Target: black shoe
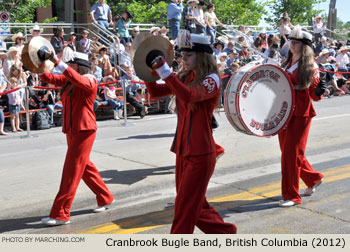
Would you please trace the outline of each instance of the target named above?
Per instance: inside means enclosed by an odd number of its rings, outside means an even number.
[[[141,119],[145,117],[146,113],[145,109],[144,107],[140,113],[140,115]]]

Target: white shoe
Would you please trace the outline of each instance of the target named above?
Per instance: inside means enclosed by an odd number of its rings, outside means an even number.
[[[118,115],[118,111],[114,111],[114,120],[120,120],[120,119]]]
[[[118,111],[118,116],[121,120],[123,117],[123,111],[124,110],[120,109]]]
[[[115,205],[112,203],[115,203],[115,198],[111,203],[103,206],[100,206],[94,209],[93,212],[98,213],[103,212],[111,208],[112,205]]]
[[[65,221],[52,218],[48,217],[44,218],[42,218],[41,222],[49,226],[52,226],[65,225],[70,223],[70,221]]]
[[[319,182],[312,187],[308,187],[304,192],[304,196],[310,196],[315,192],[317,187],[322,184],[322,183],[324,179],[322,178]]]
[[[282,207],[290,207],[298,204],[300,203],[293,202],[295,201],[287,200],[282,200],[279,202],[279,206]]]

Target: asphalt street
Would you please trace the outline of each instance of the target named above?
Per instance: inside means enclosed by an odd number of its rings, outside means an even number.
[[[107,185],[115,196],[116,204],[111,210],[98,214],[91,212],[96,206],[95,195],[81,182],[72,207],[72,224],[58,227],[46,227],[39,222],[41,218],[48,216],[54,198],[58,190],[66,149],[66,138],[59,128],[31,132],[32,138],[22,138],[26,133],[12,133],[6,137],[0,136],[0,233],[113,233],[122,234],[143,233],[164,234],[169,233],[173,214],[173,204],[175,195],[174,174],[175,155],[169,151],[176,127],[176,115],[157,114],[147,116],[142,120],[136,117],[130,117],[128,126],[123,126],[120,121],[109,120],[98,122],[98,133],[90,159],[95,163]],[[218,162],[207,191],[207,198],[226,221],[234,223],[238,226],[238,234],[302,234],[311,233],[320,234],[327,233],[350,234],[350,214],[348,210],[350,206],[350,96],[324,98],[314,104],[318,115],[312,121],[306,156],[314,168],[325,174],[325,181],[311,197],[304,197],[301,205],[286,209],[278,207],[280,197],[280,152],[277,137],[263,138],[251,136],[236,132],[228,122],[223,111],[215,115],[221,126],[213,132],[217,143],[225,147],[226,153]],[[305,187],[301,181],[301,196]]]

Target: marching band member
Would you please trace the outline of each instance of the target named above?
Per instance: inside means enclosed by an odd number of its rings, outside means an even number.
[[[101,212],[107,209],[114,200],[114,197],[108,189],[94,164],[90,160],[89,156],[96,136],[97,125],[93,108],[93,104],[96,96],[98,85],[97,79],[91,75],[87,74],[90,68],[90,64],[86,54],[78,53],[73,53],[74,57],[67,64],[60,60],[54,55],[51,59],[57,69],[61,71],[63,75],[56,75],[47,72],[39,76],[43,81],[61,87],[61,96],[63,108],[63,123],[62,130],[66,135],[68,147],[61,182],[60,189],[53,204],[49,217],[41,219],[43,223],[50,226],[57,225],[61,225],[70,223],[70,209],[81,178],[93,192],[96,196],[98,206],[93,212]],[[49,58],[47,53],[38,57],[42,60]]]
[[[312,104],[312,100],[316,101],[320,100],[325,90],[325,83],[319,79],[319,71],[315,70],[317,66],[314,61],[314,54],[312,48],[312,34],[302,31],[300,26],[296,26],[292,32],[290,38],[291,39],[290,48],[286,61],[282,65],[290,77],[295,91],[295,109],[287,128],[278,134],[280,146],[282,153],[281,161],[282,179],[282,196],[283,200],[279,203],[281,207],[289,207],[301,203],[301,197],[299,193],[299,177],[303,180],[308,188],[304,191],[304,196],[310,196],[323,181],[323,174],[313,169],[305,157],[305,150],[312,118],[317,115]]]
[[[220,80],[217,66],[209,40],[207,36],[191,34],[187,31],[182,31],[179,35],[178,44],[182,52],[185,69],[175,76],[164,59],[163,51],[155,50],[150,51],[145,61],[166,83],[160,84],[153,82],[145,84],[152,97],[160,97],[175,94],[176,98],[178,121],[177,129],[171,150],[176,154],[176,172],[175,176],[177,195],[175,200],[174,217],[170,233],[193,233],[195,225],[205,233],[236,233],[237,227],[233,224],[224,222],[218,213],[208,203],[205,196],[208,184],[214,170],[216,161],[216,145],[213,138],[211,123],[213,112],[219,101],[220,95]]]

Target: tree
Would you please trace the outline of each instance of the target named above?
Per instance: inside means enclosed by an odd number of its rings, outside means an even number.
[[[312,20],[315,16],[321,12],[315,9],[318,4],[327,0],[273,0],[267,5],[271,8],[271,13],[265,20],[272,25],[276,25],[282,17],[284,12],[288,12],[292,24],[307,25],[308,21]]]
[[[244,24],[257,25],[260,19],[265,12],[264,9],[266,3],[260,3],[256,0],[213,0],[211,1],[207,0],[206,3],[211,2],[217,6],[215,12],[220,20],[222,22],[226,24]],[[123,0],[109,0],[107,2],[111,8],[113,14],[118,14],[120,15],[123,10],[128,9],[133,16],[132,21],[135,23],[148,23],[167,24],[167,6],[170,0],[133,0],[129,1]],[[90,0],[91,5],[97,1]],[[187,4],[185,0],[183,4]]]
[[[4,3],[0,3],[0,10],[10,12],[10,21],[13,23],[31,23],[35,21],[35,12],[36,8],[41,7],[45,7],[51,4],[52,0],[6,0],[2,2]]]
[[[254,25],[258,25],[262,17],[266,12],[264,9],[267,3],[263,2],[258,3],[256,0],[212,0],[212,3],[216,5],[215,12],[222,23],[229,24],[237,24]]]

